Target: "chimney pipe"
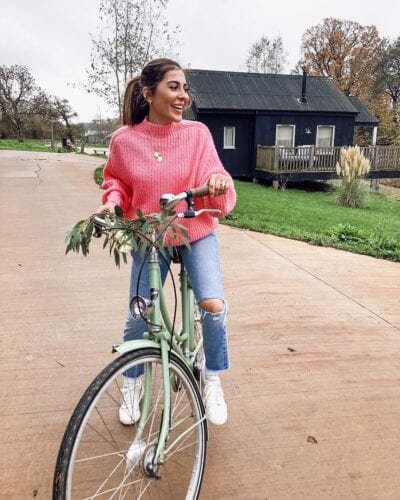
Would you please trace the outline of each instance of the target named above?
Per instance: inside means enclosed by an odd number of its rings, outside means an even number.
[[[303,70],[302,83],[302,94],[300,100],[301,103],[306,103],[307,101],[306,92],[306,88],[307,72],[304,68]]]

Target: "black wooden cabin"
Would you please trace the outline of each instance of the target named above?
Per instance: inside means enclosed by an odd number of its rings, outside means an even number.
[[[357,125],[375,127],[375,136],[378,122],[358,99],[350,98],[341,92],[333,80],[329,78],[303,75],[283,75],[201,70],[188,70],[188,80],[193,96],[193,102],[188,116],[203,122],[209,127],[221,160],[233,177],[257,178],[256,163],[258,145],[287,147],[308,146],[330,147],[352,145],[354,129]]]

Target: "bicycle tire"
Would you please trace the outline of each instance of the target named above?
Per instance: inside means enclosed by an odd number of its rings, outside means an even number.
[[[53,500],[76,500],[86,498],[177,498],[195,499],[199,496],[205,465],[207,433],[207,425],[204,415],[204,408],[198,387],[193,375],[182,360],[172,353],[170,357],[170,370],[181,382],[179,391],[171,393],[170,433],[166,448],[180,436],[181,441],[166,455],[164,464],[160,465],[157,473],[159,480],[149,476],[145,470],[156,443],[161,415],[163,394],[160,350],[151,347],[128,352],[111,362],[94,380],[87,389],[78,404],[66,428],[57,459],[53,485]],[[134,448],[138,422],[130,427],[119,423],[118,412],[123,373],[130,368],[145,364],[151,366],[152,376],[151,412],[145,423],[145,429],[139,447]],[[132,449],[139,450],[132,459]]]

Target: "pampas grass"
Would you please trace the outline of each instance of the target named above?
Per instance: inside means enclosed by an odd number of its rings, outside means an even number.
[[[369,199],[369,190],[363,181],[370,170],[370,163],[361,152],[358,146],[353,147],[342,148],[340,154],[340,159],[336,166],[337,174],[340,180],[337,190],[336,201],[337,204],[354,208],[367,208]]]

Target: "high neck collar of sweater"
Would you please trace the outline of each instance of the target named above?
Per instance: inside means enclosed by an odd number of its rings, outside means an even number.
[[[135,131],[139,133],[148,137],[161,139],[162,138],[174,135],[184,128],[184,124],[183,121],[177,122],[172,122],[168,124],[164,125],[160,125],[149,122],[147,116],[143,121],[135,125]]]

